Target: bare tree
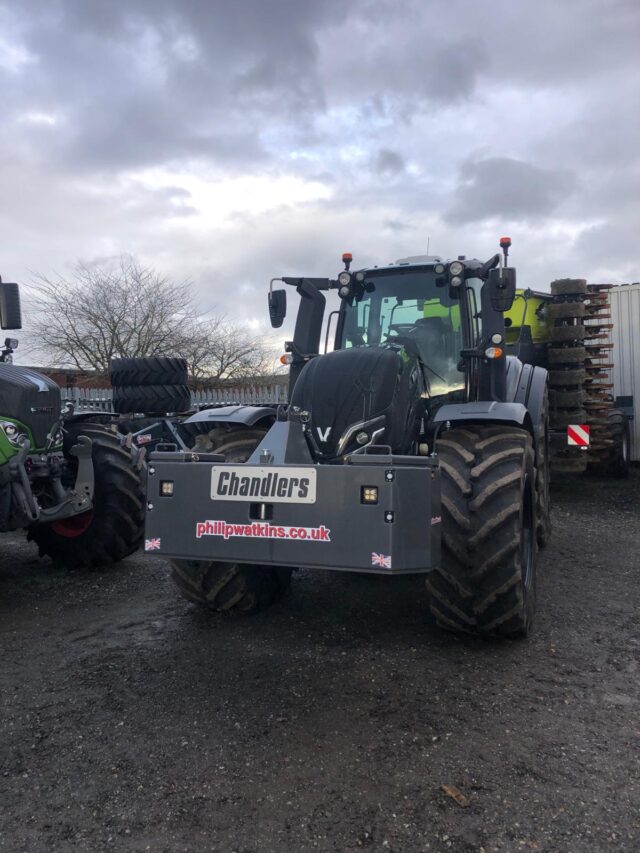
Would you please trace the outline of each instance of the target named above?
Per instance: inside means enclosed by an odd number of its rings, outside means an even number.
[[[160,355],[178,355],[186,358],[193,378],[197,381],[212,379],[240,379],[264,373],[272,363],[272,356],[261,340],[247,329],[220,316],[205,320],[198,318],[189,284],[176,284],[158,274],[154,269],[142,266],[133,259],[123,256],[116,267],[96,267],[78,264],[70,278],[50,279],[43,275],[37,276],[32,288],[35,305],[35,348],[55,364],[71,364],[80,369],[94,369],[105,373],[112,358]]]
[[[188,327],[182,353],[188,362],[192,377],[196,384],[205,384],[210,381],[231,380],[238,381],[274,372],[274,354],[266,343],[241,325],[230,322],[224,317],[218,317],[210,320],[197,320]]]

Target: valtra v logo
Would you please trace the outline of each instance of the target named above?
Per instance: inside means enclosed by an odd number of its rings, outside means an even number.
[[[242,465],[238,466],[225,465],[212,467],[211,500],[280,503],[316,503],[316,472],[311,468],[285,467],[262,467]]]

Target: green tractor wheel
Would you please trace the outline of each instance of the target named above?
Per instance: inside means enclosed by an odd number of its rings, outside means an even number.
[[[28,529],[28,539],[36,543],[41,556],[47,556],[65,568],[96,568],[112,565],[132,553],[140,547],[143,538],[145,498],[141,465],[136,464],[112,431],[98,424],[85,423],[69,426],[64,442],[64,451],[71,462],[69,482],[63,484],[68,487],[74,485],[76,459],[68,454],[79,437],[84,436],[92,440],[92,458],[94,469],[94,504],[92,509],[82,514],[45,524],[37,524]]]

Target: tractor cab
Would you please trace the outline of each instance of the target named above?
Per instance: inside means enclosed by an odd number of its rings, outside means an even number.
[[[465,372],[460,352],[480,335],[479,295],[482,282],[475,278],[467,278],[464,298],[444,287],[435,267],[442,264],[439,258],[416,258],[380,268],[369,269],[355,275],[362,275],[362,287],[357,289],[352,298],[343,298],[335,344],[336,350],[360,347],[403,347],[418,357],[425,375],[425,395],[430,398],[446,396],[465,390]]]
[[[450,395],[464,402],[465,374],[459,355],[464,345],[467,314],[461,307],[461,301],[440,285],[433,260],[425,263],[399,264],[351,273],[347,270],[338,276],[338,290],[341,300],[333,351],[307,360],[291,391],[292,410],[308,412],[307,439],[317,460],[339,461],[372,445],[385,446],[400,454],[413,454],[435,407]]]
[[[352,255],[342,255],[345,268],[335,279],[281,279],[285,284],[294,285],[301,298],[293,340],[285,343],[290,367],[290,418],[304,412],[306,437],[316,461],[339,461],[372,445],[387,446],[395,453],[412,454],[424,439],[426,427],[442,404],[505,399],[504,306],[515,283],[515,271],[502,266],[497,254],[485,263],[461,258],[444,264],[438,257],[414,257],[385,266],[351,272]],[[326,302],[323,291],[337,289],[341,301],[333,350],[319,356],[320,335]],[[281,325],[286,309],[285,291],[274,291],[272,282],[269,305],[273,326]]]

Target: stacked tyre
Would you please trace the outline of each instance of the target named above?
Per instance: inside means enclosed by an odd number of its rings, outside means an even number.
[[[585,406],[585,384],[587,380],[585,339],[586,333],[584,322],[587,311],[585,301],[587,293],[587,282],[582,279],[560,279],[551,283],[552,302],[548,306],[548,316],[551,321],[551,345],[548,351],[549,385],[550,391],[550,421],[552,428],[563,429],[574,424],[580,425],[587,423],[587,412]],[[587,456],[585,452],[567,448],[556,450],[551,459],[551,470],[555,473],[580,473],[587,468]]]
[[[191,394],[187,384],[188,376],[186,359],[171,357],[149,357],[147,358],[125,358],[112,360],[109,369],[109,375],[113,390],[113,403],[114,411],[121,414],[136,413],[163,414],[185,412],[191,408]]]
[[[586,305],[587,311],[585,322],[586,335],[585,344],[588,359],[587,364],[586,406],[590,431],[590,443],[589,460],[592,467],[606,461],[612,441],[608,414],[613,409],[612,384],[609,373],[613,366],[611,362],[611,352],[613,345],[610,340],[610,331],[612,327],[608,291],[612,285],[604,284],[593,284],[588,286]]]
[[[608,284],[589,284],[587,290],[585,328],[586,332],[585,343],[587,354],[586,368],[587,372],[586,397],[587,422],[590,428],[590,447],[588,457],[590,471],[610,477],[626,477],[629,472],[629,421],[621,410],[614,408],[613,387],[611,372],[613,368],[611,332],[613,328],[609,292],[614,285]]]

